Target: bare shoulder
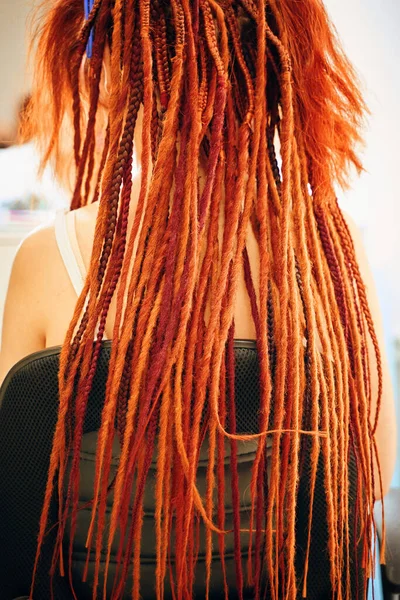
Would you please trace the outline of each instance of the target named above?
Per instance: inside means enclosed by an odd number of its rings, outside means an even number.
[[[20,284],[24,286],[26,290],[32,293],[32,297],[45,306],[46,299],[49,295],[50,290],[54,283],[57,288],[63,280],[60,280],[61,269],[63,265],[56,238],[54,224],[50,224],[36,230],[26,237],[20,245],[14,260],[10,284]]]
[[[23,240],[18,249],[14,262],[14,268],[29,269],[29,266],[35,263],[35,266],[40,268],[40,263],[46,264],[50,261],[56,249],[56,243],[54,225],[50,225],[38,228],[31,233]]]
[[[368,262],[363,240],[362,234],[359,228],[352,217],[346,211],[342,211],[343,216],[346,222],[352,238],[354,245],[357,258],[359,262],[363,264]]]
[[[2,338],[0,357],[0,383],[11,366],[30,353],[43,349],[46,344],[46,328],[49,311],[49,286],[53,285],[54,275],[59,265],[57,247],[53,226],[39,228],[23,240],[19,247],[14,260],[8,287],[3,317]]]
[[[360,231],[351,217],[347,214],[343,213],[352,237],[356,256],[361,276],[365,286],[368,303],[376,334],[382,362],[382,397],[377,428],[375,437],[378,449],[384,494],[389,489],[394,470],[396,459],[396,452],[397,436],[395,402],[385,347],[383,326],[380,305],[373,274],[369,262]],[[367,337],[369,358],[371,367],[371,415],[373,420],[377,410],[377,402],[379,383],[377,373],[376,353],[369,333]],[[380,491],[377,486],[375,492],[377,498],[380,498]],[[378,482],[377,475],[374,480]]]
[[[49,275],[51,266],[57,258],[57,245],[53,225],[39,228],[27,236],[20,245],[14,259],[9,285],[8,294],[22,292],[29,293],[32,301],[38,301],[43,291],[43,284],[50,279]]]
[[[372,270],[369,261],[365,247],[363,237],[359,228],[351,216],[343,211],[343,215],[347,224],[352,237],[358,266],[366,289],[370,310],[376,327],[377,333],[382,339],[383,344],[383,328],[382,319],[378,296]]]

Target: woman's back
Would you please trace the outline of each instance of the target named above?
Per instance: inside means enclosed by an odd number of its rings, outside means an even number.
[[[53,264],[46,267],[46,273],[52,273],[47,278],[48,285],[53,289],[46,294],[42,292],[43,309],[48,315],[45,334],[47,347],[60,345],[65,337],[76,303],[77,295],[73,285],[67,284],[71,278],[60,255],[60,249],[56,239],[54,226],[37,234],[42,237],[46,246],[43,250],[43,259]],[[80,208],[63,216],[63,222],[61,227],[65,227],[69,248],[74,260],[78,266],[82,284],[89,268],[95,230],[98,207],[98,203]],[[239,339],[246,339],[255,340],[256,336],[254,324],[251,315],[251,309],[244,278],[243,270],[238,288],[235,309],[235,337]],[[250,263],[254,272],[254,278],[258,288],[258,248],[250,226],[248,236],[249,242],[248,247]],[[108,315],[105,339],[112,339],[112,332],[115,321],[116,299],[114,295]],[[136,209],[133,193],[132,212]],[[57,302],[54,302],[54,294],[57,289]],[[133,216],[131,213],[129,229],[133,222]]]
[[[20,250],[21,258],[14,267],[16,281],[11,283],[11,287],[30,286],[22,294],[22,298],[31,297],[32,301],[28,306],[16,304],[14,298],[9,298],[4,320],[5,324],[3,351],[0,361],[0,382],[4,379],[9,368],[29,353],[45,348],[61,345],[67,331],[77,298],[77,292],[81,290],[89,267],[97,216],[98,203],[81,208],[71,213],[63,213],[60,228],[64,229],[68,247],[67,252],[74,263],[75,278],[78,283],[75,288],[61,253],[54,226],[41,229],[25,240]],[[385,374],[382,413],[378,434],[384,490],[388,490],[395,461],[395,436],[387,434],[395,426],[393,398],[387,364],[384,359]],[[366,285],[373,318],[379,329],[379,335],[382,351],[384,346],[380,312],[372,275],[367,261],[360,234],[351,219],[346,216],[355,244],[359,266]],[[240,280],[235,307],[235,330],[237,339],[256,340],[254,323],[251,317],[251,309],[243,275]],[[249,261],[253,270],[257,272],[258,249],[255,243],[253,232],[249,228]],[[111,304],[106,327],[105,339],[111,339],[115,318],[116,302],[114,297]],[[371,375],[372,397],[376,398],[379,383],[373,370]],[[24,334],[19,336],[15,326],[19,323]],[[372,361],[374,352],[370,341],[369,351]],[[376,481],[376,497],[381,495]],[[33,272],[34,276],[30,282],[27,275]],[[27,326],[36,321],[36,328]]]

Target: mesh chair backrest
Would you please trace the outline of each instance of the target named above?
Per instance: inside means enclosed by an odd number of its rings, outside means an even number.
[[[9,600],[28,593],[36,547],[37,534],[58,407],[58,386],[57,377],[60,348],[54,348],[29,356],[14,367],[7,377],[0,391],[0,585],[2,599]],[[255,432],[258,428],[258,409],[259,399],[257,354],[254,343],[236,341],[235,346],[236,374],[235,390],[238,432]],[[313,526],[307,597],[314,600],[331,598],[327,550],[326,503],[321,463],[319,470],[313,510]],[[99,427],[111,345],[104,342],[89,401],[84,428],[86,449],[92,447],[94,457],[95,433]],[[307,445],[305,448],[305,458],[298,495],[297,534],[297,556],[298,572],[302,573],[309,509]],[[47,537],[40,564],[35,600],[47,600],[50,596],[48,575],[56,531],[55,527]],[[55,577],[54,596],[57,600],[72,600],[67,578]],[[359,599],[364,598],[364,582],[361,569],[357,569],[353,555],[351,576],[354,590],[359,589]],[[80,572],[79,545],[85,537],[85,515],[81,515],[78,527],[75,569]],[[82,477],[81,495],[90,494],[90,471]],[[78,586],[79,600],[91,597],[89,584]],[[350,476],[355,490],[357,474],[350,456]],[[50,518],[54,523],[57,519],[57,502],[54,497]],[[248,470],[243,472],[240,483],[242,490],[248,485]],[[353,520],[350,526],[351,547],[355,547]],[[150,545],[147,549],[147,559],[153,562]],[[350,507],[351,516],[355,507]]]

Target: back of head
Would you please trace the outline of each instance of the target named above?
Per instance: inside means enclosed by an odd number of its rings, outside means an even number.
[[[304,449],[311,453],[310,500],[312,504],[318,460],[322,461],[326,481],[332,588],[350,596],[345,574],[349,558],[347,531],[349,498],[347,463],[350,448],[354,449],[361,482],[358,493],[367,573],[371,567],[370,529],[373,503],[373,433],[368,423],[369,372],[365,324],[376,339],[350,236],[335,199],[334,184],[345,185],[350,166],[362,169],[355,150],[365,109],[352,68],[342,51],[321,0],[95,0],[86,20],[82,0],[46,0],[38,31],[36,81],[25,128],[41,143],[44,162],[52,160],[59,171],[68,138],[59,133],[73,126],[69,152],[74,158],[73,209],[91,201],[100,201],[90,270],[63,347],[59,377],[60,406],[40,531],[38,557],[45,530],[54,478],[68,485],[69,495],[60,508],[58,557],[69,512],[76,516],[82,426],[111,300],[117,292],[117,314],[98,446],[92,516],[87,545],[96,551],[97,575],[104,545],[107,572],[113,538],[133,508],[126,546],[121,545],[114,599],[122,590],[133,551],[135,598],[138,593],[143,493],[155,442],[158,448],[156,489],[157,597],[161,598],[167,566],[172,521],[177,531],[176,589],[192,590],[196,551],[191,540],[195,518],[202,518],[209,532],[207,561],[211,561],[211,531],[225,534],[223,512],[214,519],[215,471],[224,459],[217,451],[217,439],[259,440],[252,473],[252,524],[256,554],[265,546],[264,565],[258,562],[252,574],[256,587],[265,568],[273,597],[296,598],[295,543],[296,494]],[[234,302],[242,263],[256,331],[260,371],[261,406],[258,433],[246,436],[235,434],[234,404],[226,399],[226,376],[233,394]],[[135,132],[139,108],[143,106],[141,145],[141,189],[132,229],[128,236]],[[208,488],[204,499],[195,486],[199,449],[206,434],[210,439]],[[259,246],[259,294],[257,298],[246,249],[246,234],[251,225]],[[109,485],[110,460],[116,428],[122,447],[116,479]],[[263,481],[267,437],[272,440],[272,466],[267,488]],[[106,498],[111,488],[114,496],[109,532],[104,532]],[[101,126],[106,131],[99,150],[95,135]],[[222,243],[218,239],[219,214],[224,214]],[[67,476],[66,465],[70,452],[75,460]],[[93,44],[91,59],[87,54],[88,43]]]

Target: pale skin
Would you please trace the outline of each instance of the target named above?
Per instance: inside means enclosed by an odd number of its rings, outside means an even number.
[[[74,311],[77,297],[64,265],[56,243],[54,227],[50,226],[42,229],[26,238],[18,250],[13,266],[5,305],[0,356],[0,385],[11,367],[22,358],[32,353],[50,347],[62,345]],[[356,249],[357,258],[367,290],[370,308],[375,325],[383,359],[383,395],[376,439],[380,460],[384,494],[388,491],[393,474],[396,458],[396,420],[394,398],[383,342],[382,320],[372,275],[358,230],[350,219],[346,217],[352,233]],[[75,217],[77,237],[85,268],[89,268],[98,208],[98,202],[76,210]],[[242,273],[235,302],[234,316],[235,324],[235,338],[255,339],[256,335],[244,278]],[[258,278],[258,248],[250,228],[247,245],[255,283]],[[378,384],[375,366],[375,355],[370,339],[369,351],[372,368],[372,415],[375,415]],[[129,232],[132,223],[140,187],[140,174],[134,178]],[[111,339],[115,318],[116,304],[114,295],[106,326],[105,337]],[[135,138],[138,161],[140,156],[140,134],[141,116],[140,114]],[[377,499],[382,495],[377,484],[375,491]],[[71,212],[67,218],[73,218]]]

